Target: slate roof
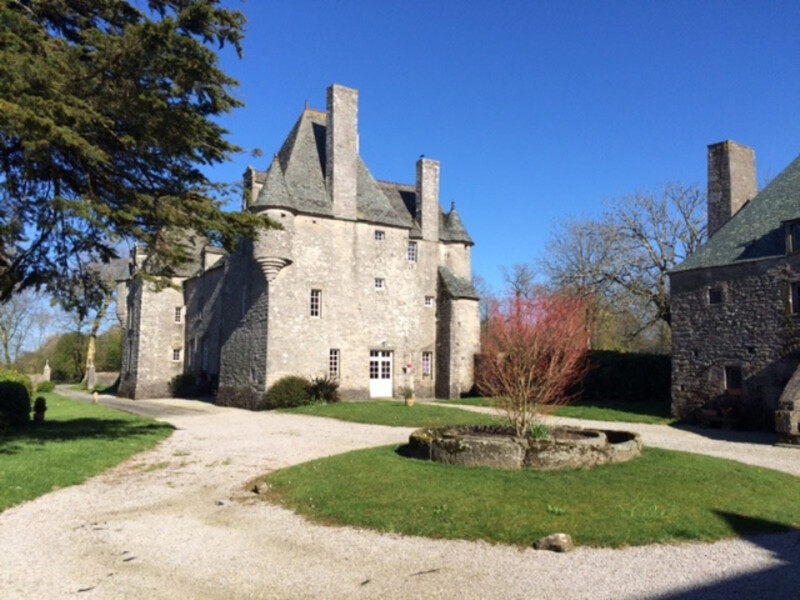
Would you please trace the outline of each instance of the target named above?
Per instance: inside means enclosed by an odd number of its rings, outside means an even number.
[[[798,157],[762,191],[743,207],[715,234],[700,248],[673,270],[675,272],[734,264],[750,261],[782,256],[786,254],[784,229],[783,222],[800,219],[800,157]]]
[[[458,277],[452,271],[445,267],[440,266],[438,269],[439,275],[445,291],[451,299],[470,299],[479,300],[479,296],[472,282],[469,280]]]
[[[331,201],[325,181],[326,155],[326,114],[312,109],[305,109],[266,172],[255,172],[255,181],[264,184],[250,210],[258,210],[266,208],[284,208],[300,213],[333,217]],[[415,219],[416,191],[414,186],[376,180],[359,156],[357,167],[357,219],[361,221],[404,228],[408,229],[411,238],[421,238],[421,230]],[[447,242],[473,243],[454,208],[448,213],[441,212],[439,225],[440,239]]]

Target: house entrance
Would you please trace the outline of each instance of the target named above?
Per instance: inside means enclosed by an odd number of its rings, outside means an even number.
[[[393,389],[392,380],[392,351],[380,351],[374,350],[370,352],[370,398],[391,397]]]

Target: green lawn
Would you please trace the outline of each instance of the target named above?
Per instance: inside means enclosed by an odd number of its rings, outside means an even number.
[[[77,402],[52,393],[36,393],[46,397],[48,409],[45,423],[20,430],[11,429],[0,440],[0,511],[49,492],[57,488],[77,484],[119,463],[138,452],[151,447],[172,433],[170,425],[124,413],[102,406]]]
[[[446,425],[472,425],[491,424],[498,421],[494,416],[475,413],[430,404],[418,403],[411,407],[406,407],[403,402],[381,401],[370,401],[368,402],[351,402],[331,404],[322,404],[285,409],[280,409],[280,412],[326,417],[353,422],[395,426],[418,427]]]
[[[553,414],[557,416],[593,420],[624,422],[634,422],[654,424],[668,424],[674,422],[670,415],[669,406],[661,403],[644,401],[640,402],[605,402],[591,401],[583,402],[579,400],[569,405],[556,408]],[[449,404],[459,404],[488,407],[492,406],[492,399],[484,397],[471,397],[454,400],[442,400],[438,402]]]
[[[656,449],[645,449],[642,457],[630,462],[591,469],[554,472],[521,471],[515,472],[448,466],[402,457],[395,447],[382,447],[348,453],[281,470],[265,478],[270,487],[267,497],[323,523],[349,525],[434,538],[468,539],[527,546],[542,536],[555,532],[568,532],[579,545],[614,547],[691,540],[713,540],[749,534],[782,531],[800,526],[800,479],[785,474],[706,456]]]

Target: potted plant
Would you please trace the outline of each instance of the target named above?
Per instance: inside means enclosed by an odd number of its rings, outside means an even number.
[[[34,408],[34,423],[43,423],[45,416],[45,412],[47,411],[46,400],[43,396],[40,396],[35,399],[33,410]]]
[[[410,407],[414,405],[415,401],[415,396],[413,388],[407,387],[403,390],[403,396],[405,401],[405,405]]]

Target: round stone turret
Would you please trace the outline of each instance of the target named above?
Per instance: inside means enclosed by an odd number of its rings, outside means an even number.
[[[264,275],[268,282],[272,282],[281,270],[293,262],[292,243],[294,231],[294,215],[289,211],[277,209],[270,209],[265,211],[267,216],[274,221],[282,225],[284,229],[271,229],[260,232],[253,244],[253,252],[254,260],[259,264]]]

